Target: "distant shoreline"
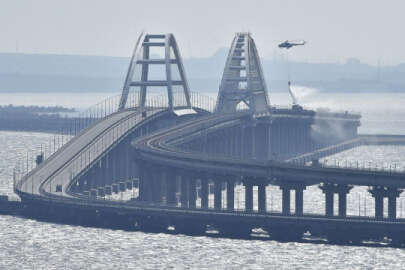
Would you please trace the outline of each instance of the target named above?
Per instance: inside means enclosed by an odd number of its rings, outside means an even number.
[[[17,131],[21,131],[48,132],[53,133],[55,132],[68,134],[73,132],[72,125],[77,118],[68,118],[63,115],[77,113],[77,111],[73,108],[68,108],[60,106],[39,106],[33,105],[29,106],[3,105],[0,108],[0,130]]]
[[[124,57],[69,55],[0,53],[0,92],[55,92],[55,88],[59,92],[95,92],[100,93],[116,91],[122,88],[130,58]],[[281,92],[286,90],[288,76],[294,83],[302,86],[315,88],[323,92],[405,92],[405,63],[392,66],[374,66],[363,63],[357,59],[349,58],[343,63],[332,62],[328,63],[322,63],[300,62],[292,60],[288,62],[284,59],[276,58],[269,59],[261,58],[262,66],[268,89],[274,92]],[[214,55],[204,58],[183,58],[187,78],[191,90],[210,89],[215,93],[219,87],[228,51],[228,48],[221,48]],[[151,78],[159,79],[162,74],[155,70],[151,70],[150,74]],[[41,89],[36,91],[31,89]]]

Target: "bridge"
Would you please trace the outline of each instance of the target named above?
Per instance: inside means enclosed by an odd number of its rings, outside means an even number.
[[[397,169],[381,170],[358,167],[343,168],[319,163],[320,158],[366,144],[401,144],[405,139],[395,136],[360,136],[357,131],[361,115],[348,112],[315,111],[300,107],[282,108],[271,105],[257,49],[250,33],[237,33],[232,42],[226,62],[216,102],[190,91],[178,46],[172,34],[143,34],[137,41],[120,98],[101,103],[90,117],[85,117],[86,125],[73,123],[75,135],[50,156],[38,160],[37,166],[25,172],[15,170],[14,189],[22,200],[24,215],[66,222],[152,231],[165,231],[171,228],[180,233],[205,234],[208,229],[214,229],[224,236],[247,237],[257,228],[267,232],[271,238],[282,241],[299,241],[305,234],[325,238],[332,243],[360,243],[364,241],[388,239],[397,246],[405,245],[405,220],[397,217],[397,198],[405,187],[405,172]],[[371,217],[347,216],[347,195],[354,186],[366,186],[375,200],[375,215]],[[325,195],[325,213],[321,215],[304,213],[304,189],[314,185],[319,187]],[[282,212],[270,211],[267,207],[269,185],[278,186],[282,191]],[[235,187],[243,189],[245,199],[242,207],[236,206]],[[137,195],[125,200],[123,194],[129,192]],[[388,198],[388,213],[384,211],[384,198]],[[335,213],[335,193],[338,197],[337,213]],[[291,207],[291,194],[294,194],[294,208]]]

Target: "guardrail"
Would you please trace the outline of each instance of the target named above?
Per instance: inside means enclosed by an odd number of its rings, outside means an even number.
[[[76,138],[87,132],[89,128],[113,115],[118,111],[120,96],[118,95],[109,98],[76,115],[72,119],[71,126],[63,131],[59,134],[55,134],[48,146],[42,147],[39,154],[41,162],[36,163],[36,157],[27,155],[26,159],[17,161],[13,171],[13,184],[14,190],[21,187],[23,179],[27,179],[31,174],[35,173],[35,169],[46,166],[47,161],[51,160],[60,153]],[[80,165],[75,165],[74,176],[89,165],[88,157],[92,155],[97,155],[108,148],[104,141],[100,144],[97,140],[94,145],[97,145],[98,149],[90,149],[83,152],[79,158],[81,159]],[[214,110],[215,103],[213,99],[192,91],[190,97],[193,107],[197,107],[210,112]],[[167,96],[154,93],[147,97],[145,105],[148,110],[162,110],[167,108],[168,100]],[[139,107],[140,96],[140,92],[136,91],[129,94],[125,110],[133,110]],[[179,92],[174,92],[175,106],[179,108],[183,104],[187,104],[183,94]],[[116,125],[111,131],[114,140],[114,136],[124,135],[119,130],[123,126]],[[130,126],[129,122],[134,120],[127,119],[124,125]],[[85,158],[82,157],[84,152]]]

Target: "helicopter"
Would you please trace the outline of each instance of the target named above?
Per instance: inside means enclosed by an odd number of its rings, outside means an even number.
[[[291,41],[287,40],[283,42],[278,45],[279,48],[284,48],[289,49],[295,46],[299,46],[307,44],[306,43],[306,41]]]
[[[290,72],[289,61],[288,63],[288,90],[293,102],[292,107],[293,110],[296,111],[302,111],[303,109],[303,107],[299,105],[296,97],[291,88]],[[289,49],[295,46],[301,46],[306,44],[306,41],[302,40],[303,41],[292,41],[286,40],[278,45],[279,48],[282,49],[284,48],[288,50]],[[288,60],[288,52],[287,54],[287,62]]]

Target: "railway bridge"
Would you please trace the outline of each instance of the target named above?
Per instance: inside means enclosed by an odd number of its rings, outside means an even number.
[[[237,33],[232,41],[216,101],[190,91],[178,46],[173,34],[142,34],[137,41],[119,100],[108,100],[98,106],[87,126],[73,123],[76,134],[60,148],[25,174],[16,173],[14,189],[23,202],[25,215],[68,222],[153,231],[164,231],[171,227],[179,233],[203,234],[211,228],[226,236],[248,237],[254,228],[266,231],[271,238],[283,241],[300,240],[304,234],[327,239],[331,242],[358,243],[363,241],[389,239],[395,245],[405,244],[405,220],[397,217],[397,198],[405,187],[405,175],[404,171],[330,167],[320,164],[318,159],[364,144],[372,144],[374,139],[359,136],[357,131],[361,115],[347,112],[314,111],[300,107],[282,108],[271,105],[256,46],[250,33]],[[371,195],[375,198],[375,215],[371,217],[356,217],[347,215],[347,196],[354,186],[367,186]],[[321,215],[304,213],[304,190],[310,186],[318,186],[324,194],[325,213]],[[278,212],[268,209],[269,185],[282,189],[282,210]],[[243,205],[236,204],[235,187],[244,191]],[[385,197],[388,202],[388,212],[384,211]],[[387,136],[387,141],[393,142],[393,137]],[[383,136],[374,142],[385,141]],[[335,193],[339,204],[335,207]],[[123,198],[129,192],[132,196]]]

